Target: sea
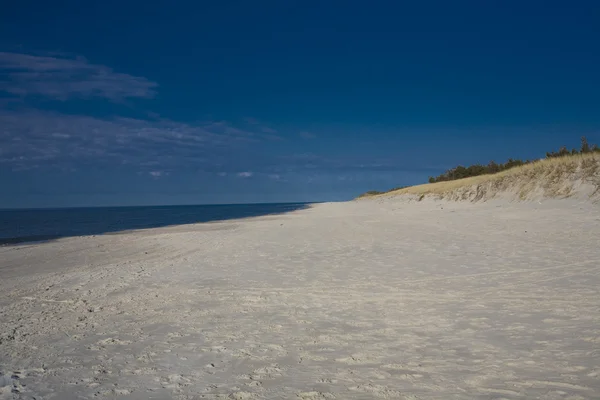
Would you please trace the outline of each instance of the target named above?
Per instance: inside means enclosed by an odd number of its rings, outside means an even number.
[[[272,203],[268,204],[201,205],[157,206],[67,208],[45,209],[0,209],[0,245],[12,245],[25,243],[47,241],[67,237],[105,234],[128,230],[144,229],[177,225],[217,221],[286,213],[308,207],[310,203]]]

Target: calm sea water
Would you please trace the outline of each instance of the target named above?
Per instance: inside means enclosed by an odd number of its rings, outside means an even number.
[[[64,237],[100,234],[135,229],[142,229],[184,224],[225,220],[283,213],[306,208],[308,203],[281,203],[275,204],[204,205],[188,206],[160,206],[114,207],[16,210],[0,210],[0,244],[13,244],[27,242],[49,240]]]

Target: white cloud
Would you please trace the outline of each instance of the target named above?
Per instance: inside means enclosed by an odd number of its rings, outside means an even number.
[[[245,172],[240,172],[236,175],[239,177],[244,178],[248,178],[253,176],[253,172],[247,171]]]
[[[106,66],[91,63],[83,57],[70,58],[62,56],[41,56],[19,53],[0,52],[0,82],[0,90],[14,95],[21,96],[39,95],[57,100],[65,100],[71,98],[86,98],[99,97],[116,101],[128,98],[149,98],[154,97],[157,84],[145,78],[117,72]]]
[[[36,165],[61,166],[85,163],[101,163],[111,165],[135,165],[151,171],[167,170],[177,166],[207,168],[214,168],[228,161],[233,148],[237,148],[242,152],[242,143],[247,145],[255,140],[252,133],[235,128],[224,122],[212,122],[201,124],[189,124],[166,120],[153,121],[127,118],[102,119],[93,117],[36,111],[0,112],[0,165],[4,164],[16,169],[26,169]]]

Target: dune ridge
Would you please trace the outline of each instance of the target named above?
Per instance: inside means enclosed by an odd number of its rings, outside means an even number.
[[[561,198],[570,198],[587,199],[597,204],[600,199],[600,152],[544,159],[494,174],[490,174],[449,181],[425,184],[407,187],[379,194],[362,194],[358,199],[404,196],[408,199],[422,200],[426,198],[443,199],[453,201],[484,201],[497,198],[526,201]]]

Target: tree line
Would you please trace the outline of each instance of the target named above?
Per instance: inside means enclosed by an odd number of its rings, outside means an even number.
[[[507,170],[516,167],[531,163],[536,160],[522,160],[509,158],[506,163],[498,163],[491,161],[486,165],[476,164],[466,167],[460,165],[451,169],[436,177],[429,177],[429,183],[448,181],[487,174],[492,174]],[[553,158],[571,155],[583,154],[596,152],[600,153],[600,149],[597,144],[590,145],[585,136],[581,138],[581,145],[579,150],[574,148],[569,151],[566,146],[562,146],[557,152],[554,151],[546,153],[546,158]]]

